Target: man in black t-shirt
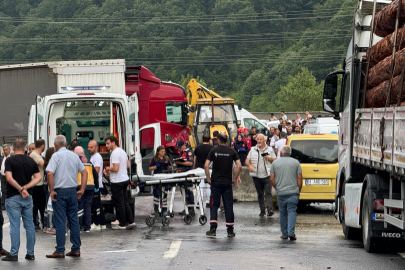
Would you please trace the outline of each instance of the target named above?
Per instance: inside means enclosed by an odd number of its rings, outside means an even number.
[[[257,136],[258,136],[256,127],[253,126],[251,129],[251,133],[248,135],[252,138],[251,143],[251,147],[253,147],[257,145],[257,141],[256,140]]]
[[[25,259],[30,260],[34,260],[35,228],[33,221],[33,203],[30,189],[41,181],[41,176],[36,162],[30,157],[25,155],[26,142],[22,139],[16,139],[13,144],[14,155],[9,158],[5,161],[5,174],[7,181],[7,191],[6,208],[10,223],[11,248],[10,253],[5,257],[1,259],[4,261],[17,261],[20,241],[19,237],[20,225],[20,218],[22,218],[26,230],[27,246],[27,253]]]
[[[233,149],[227,146],[227,135],[223,133],[218,134],[219,146],[211,150],[208,155],[204,168],[206,173],[207,181],[211,186],[211,191],[213,195],[213,205],[210,210],[210,230],[205,234],[208,236],[216,236],[217,222],[217,214],[220,204],[221,196],[223,201],[225,212],[226,224],[228,235],[228,237],[235,237],[234,228],[233,195],[232,190],[232,184],[236,182],[241,170],[241,164],[237,152]],[[212,176],[210,176],[209,167],[211,161],[213,162],[212,171]],[[232,178],[232,171],[234,162],[236,163],[236,167],[234,169],[234,174]]]
[[[200,168],[204,169],[205,162],[210,151],[210,150],[214,148],[214,146],[209,143],[210,139],[210,135],[206,134],[202,136],[203,144],[198,145],[195,149],[194,154],[194,169],[196,168]],[[209,202],[211,193],[210,186],[203,178],[200,182],[200,186],[201,194],[202,201],[204,201],[204,189],[206,192],[206,206],[209,207]]]

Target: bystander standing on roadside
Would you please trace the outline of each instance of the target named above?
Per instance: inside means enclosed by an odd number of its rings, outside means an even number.
[[[303,119],[302,119],[300,114],[296,114],[297,119],[296,120],[297,124],[300,125],[302,124]]]
[[[285,132],[281,132],[280,134],[280,138],[275,144],[275,152],[277,156],[277,158],[280,158],[280,150],[282,146],[286,145],[287,140],[286,139],[286,134]]]
[[[91,156],[90,161],[93,165],[98,175],[99,188],[94,190],[93,202],[92,207],[93,219],[93,223],[91,226],[91,230],[95,230],[106,229],[105,220],[105,215],[103,207],[101,203],[101,191],[100,191],[103,187],[102,176],[103,178],[103,161],[102,157],[98,152],[98,143],[93,140],[88,143],[88,151]]]
[[[129,183],[129,179],[127,171],[129,164],[128,157],[125,151],[118,147],[118,140],[114,136],[110,136],[105,139],[106,145],[109,151],[111,151],[110,162],[110,166],[105,168],[110,172],[110,177],[111,185],[112,199],[115,205],[117,218],[120,223],[113,226],[111,228],[117,230],[122,229],[131,229],[136,227],[133,214],[129,204],[129,199],[127,194],[127,190]]]
[[[41,180],[36,186],[32,188],[33,210],[33,221],[35,225],[35,231],[40,230],[39,223],[38,225],[37,221],[38,210],[40,214],[40,220],[42,224],[43,228],[45,227],[44,214],[47,202],[46,199],[46,194],[44,190],[44,160],[42,154],[45,148],[45,142],[43,139],[39,139],[34,143],[35,149],[28,155],[34,160],[38,167],[41,175]]]
[[[57,135],[54,141],[55,152],[46,168],[48,184],[52,201],[52,206],[54,214],[53,219],[56,232],[56,250],[51,254],[45,256],[48,258],[65,258],[65,247],[66,217],[70,231],[70,240],[72,244],[71,251],[66,254],[66,256],[76,257],[80,257],[80,248],[81,244],[79,219],[77,214],[78,210],[78,201],[84,193],[87,181],[87,171],[77,155],[66,149],[67,142],[65,136],[61,135]],[[78,172],[81,174],[81,181],[82,185],[80,191],[76,191],[77,185]]]
[[[287,130],[286,137],[289,138],[287,137],[293,134],[292,127],[287,127]]]
[[[308,123],[306,122],[308,121],[304,120],[301,125],[301,133],[304,133],[304,129],[306,124]]]
[[[281,117],[283,121],[287,121],[287,117],[285,113],[285,111],[281,111],[281,113],[282,117]]]
[[[267,139],[267,145],[270,146],[270,144],[271,140],[274,135],[275,131],[275,127],[271,126],[273,127],[270,127],[269,133]]]
[[[256,127],[253,126],[251,129],[251,133],[249,134],[251,138],[251,147],[252,147],[256,146],[257,142],[257,140],[256,139],[258,135]]]
[[[11,150],[9,145],[5,144],[4,146],[3,144],[3,154],[0,158],[1,169],[0,173],[1,185],[2,198],[1,196],[1,206],[2,210],[6,210],[5,207],[5,200],[7,197],[7,181],[5,175],[5,163],[6,159],[10,157],[10,154]]]
[[[224,205],[226,224],[228,237],[235,237],[234,228],[233,196],[232,189],[232,184],[237,182],[241,169],[241,164],[238,155],[235,150],[227,146],[226,146],[228,138],[226,134],[222,133],[217,137],[220,145],[210,151],[204,166],[207,181],[211,186],[211,190],[213,197],[213,205],[210,209],[210,230],[205,234],[208,236],[216,236],[218,208],[219,208],[221,198],[222,198]],[[209,167],[211,162],[213,162],[212,169],[212,175],[211,177]],[[236,163],[236,167],[234,169],[234,173],[232,178],[232,171],[234,162]]]
[[[306,117],[306,119],[307,121],[311,119],[312,117],[312,116],[309,112],[308,110],[305,111]]]
[[[22,219],[26,233],[27,249],[27,253],[24,259],[31,260],[35,260],[34,252],[35,240],[35,229],[33,221],[33,202],[31,193],[34,186],[41,181],[41,175],[37,165],[34,160],[25,155],[26,143],[23,139],[16,139],[13,144],[14,155],[8,158],[5,163],[5,171],[7,182],[7,191],[6,208],[10,223],[10,230],[11,246],[10,253],[3,258],[2,261],[18,261],[18,253],[20,245],[20,219]]]
[[[208,134],[204,134],[202,138],[203,144],[198,145],[195,149],[194,154],[194,164],[193,169],[199,168],[204,169],[205,162],[207,158],[210,151],[214,148],[213,146],[209,144],[210,137]],[[200,182],[201,197],[203,202],[204,202],[204,190],[206,197],[205,201],[206,203],[206,207],[209,207],[211,192],[210,186],[206,181],[206,179],[202,179]]]
[[[280,158],[273,162],[270,172],[270,180],[276,191],[280,214],[280,225],[282,234],[279,238],[285,239],[290,238],[290,240],[296,240],[295,230],[296,214],[297,205],[299,200],[299,196],[302,186],[302,173],[300,163],[295,159],[290,157],[291,153],[291,148],[285,144],[280,150],[281,153]]]
[[[31,143],[30,145],[29,143],[27,155],[29,156],[35,148],[35,143]]]
[[[301,133],[301,129],[300,126],[296,126],[295,125],[293,134],[300,134]]]
[[[243,135],[243,139],[247,144],[249,151],[252,146],[252,137],[251,137],[249,132],[249,128],[245,127],[244,130]]]
[[[272,148],[266,145],[264,135],[260,134],[257,138],[258,142],[257,146],[251,149],[246,160],[246,164],[249,169],[250,175],[253,179],[257,193],[260,210],[259,216],[262,217],[266,214],[266,206],[267,208],[267,215],[270,216],[274,215],[272,197],[271,193],[272,189],[269,177],[270,175],[270,171],[271,163],[276,160],[276,156]],[[264,202],[266,197],[266,203]]]
[[[274,134],[271,139],[270,142],[270,147],[274,147],[273,148],[274,151],[275,144],[279,139],[280,132],[279,129],[275,129]]]
[[[269,121],[277,121],[278,120],[275,116],[273,112],[272,114],[271,112]]]
[[[84,149],[80,146],[74,148],[74,153],[78,155],[85,168],[87,172],[87,180],[85,190],[78,202],[78,211],[79,223],[84,232],[90,232],[92,221],[92,217],[91,213],[94,193],[95,189],[99,190],[98,174],[94,167],[87,159],[84,153]],[[78,184],[77,190],[80,190],[82,183],[81,178],[81,174],[79,173],[77,178]]]
[[[243,136],[240,134],[238,134],[237,137],[236,141],[233,143],[232,148],[237,152],[241,162],[242,166],[246,166],[245,162],[249,152],[249,149],[246,142],[243,140]]]
[[[46,169],[52,156],[55,152],[55,151],[54,147],[49,147],[51,148],[48,148],[45,154],[44,163],[44,191],[46,194],[46,201],[47,203],[44,216],[44,227],[43,232],[49,234],[55,235],[56,234],[56,230],[53,225],[53,216],[52,201],[50,198],[50,194],[47,179],[47,173]]]

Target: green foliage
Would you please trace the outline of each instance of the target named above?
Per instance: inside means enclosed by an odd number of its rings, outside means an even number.
[[[318,111],[322,110],[322,103],[319,101],[322,101],[323,87],[323,81],[319,84],[316,83],[316,79],[309,70],[304,66],[299,73],[294,76],[288,76],[288,82],[286,86],[280,86],[281,90],[277,95],[278,104],[279,108],[282,108],[286,111],[303,111],[307,110],[314,111]]]
[[[302,68],[306,67],[316,80],[316,89],[329,72],[343,61],[352,32],[352,16],[358,0],[149,0],[0,0],[0,65],[63,60],[103,59],[125,58],[128,65],[144,65],[162,80],[176,82],[186,86],[192,74],[201,83],[216,91],[221,96],[234,98],[236,103],[251,111],[266,111],[287,110],[286,96],[280,92],[291,81],[291,77],[303,73]],[[313,106],[321,107],[321,98],[317,97]],[[304,91],[300,96],[307,96]]]

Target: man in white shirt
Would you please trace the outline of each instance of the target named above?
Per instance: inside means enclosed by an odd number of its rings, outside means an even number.
[[[91,156],[90,161],[93,165],[98,174],[99,185],[99,189],[95,189],[93,198],[92,211],[94,215],[94,224],[91,225],[91,230],[95,230],[106,229],[105,220],[105,215],[104,210],[101,204],[101,198],[100,189],[103,188],[103,184],[102,180],[103,174],[103,160],[102,156],[98,152],[98,143],[93,140],[88,143],[88,151]]]
[[[303,120],[300,115],[301,114],[296,114],[297,118],[296,121],[298,125],[301,125]]]
[[[280,151],[283,146],[286,145],[286,134],[285,132],[281,132],[280,134],[280,138],[275,144],[275,152],[277,156],[277,158],[280,158]]]
[[[1,171],[0,170],[1,188],[2,195],[1,200],[1,204],[2,210],[5,210],[5,203],[7,188],[7,181],[5,175],[5,160],[10,157],[10,146],[6,144],[4,145],[3,146],[3,153],[4,155],[0,157]]]
[[[110,166],[105,169],[110,172],[110,177],[112,197],[115,205],[117,218],[120,224],[112,226],[112,228],[117,230],[122,229],[131,229],[136,226],[134,220],[134,216],[132,212],[129,204],[129,200],[127,194],[127,188],[129,184],[129,179],[127,171],[129,167],[129,163],[128,158],[126,152],[117,146],[118,140],[114,136],[110,136],[105,139],[107,149],[111,151],[110,162]]]

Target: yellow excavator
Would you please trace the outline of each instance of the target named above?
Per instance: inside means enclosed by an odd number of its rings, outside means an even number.
[[[225,132],[228,136],[229,140],[228,141],[229,145],[232,143],[233,139],[236,135],[240,123],[237,119],[234,106],[234,100],[230,98],[222,98],[220,95],[198,83],[195,79],[191,79],[187,86],[187,97],[189,108],[190,107],[188,125],[191,132],[190,139],[190,143],[193,150],[197,145],[202,143],[202,136],[205,134],[209,134],[212,139],[214,131]]]

